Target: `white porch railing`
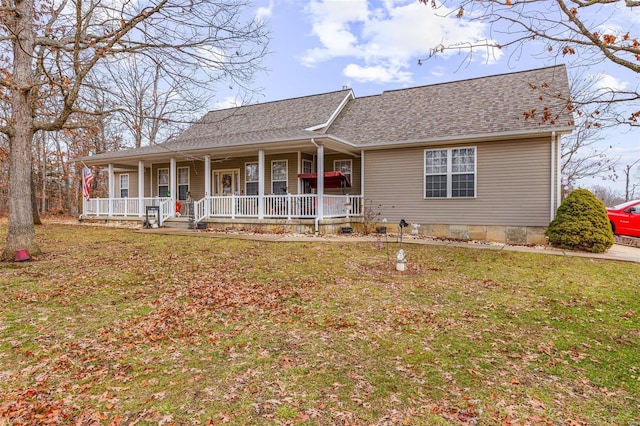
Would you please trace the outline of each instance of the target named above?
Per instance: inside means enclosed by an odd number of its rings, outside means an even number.
[[[175,202],[173,199],[164,197],[146,197],[142,199],[136,198],[92,198],[88,201],[85,200],[83,204],[83,216],[87,217],[94,216],[121,217],[144,217],[145,215],[147,206],[160,206],[160,223],[168,218],[173,216],[175,212]]]
[[[259,218],[259,196],[217,196],[207,197],[194,204],[196,222],[209,217],[224,217],[233,219],[241,217]],[[313,194],[288,194],[284,195],[264,195],[264,218],[284,218],[288,219],[299,218],[315,218],[317,214],[318,195]],[[324,218],[362,216],[362,197],[358,195],[324,195]]]
[[[134,217],[144,217],[146,206],[160,206],[160,224],[169,218],[175,216],[175,200],[170,198],[146,197],[141,200],[137,198],[94,198],[84,202],[83,216]],[[259,196],[240,196],[233,195],[207,197],[193,202],[194,218],[197,223],[208,218],[259,218]],[[317,214],[318,194],[286,194],[284,195],[267,195],[263,197],[264,206],[263,211],[263,218],[274,218],[293,219],[316,218]],[[329,218],[363,216],[363,198],[359,195],[323,195],[323,218]]]

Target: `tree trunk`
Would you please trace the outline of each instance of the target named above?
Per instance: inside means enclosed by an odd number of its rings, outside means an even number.
[[[15,1],[15,11],[12,17],[13,51],[14,58],[13,67],[13,84],[11,88],[11,101],[13,130],[9,136],[9,189],[8,193],[9,215],[8,230],[3,259],[10,260],[15,258],[15,254],[18,249],[26,249],[31,255],[39,254],[40,250],[36,242],[31,192],[32,154],[32,147],[34,132],[31,98],[33,87],[34,32],[33,27],[33,0]]]
[[[22,126],[26,129],[17,128],[16,135],[10,138],[11,147],[9,160],[10,168],[9,193],[9,218],[8,231],[3,259],[8,260],[13,259],[17,250],[25,249],[32,255],[39,254],[40,250],[36,242],[31,192],[31,147],[33,132],[30,126]],[[14,116],[18,117],[18,111],[14,110]],[[23,109],[28,110],[28,105]]]
[[[33,221],[34,225],[42,225],[38,210],[38,206],[36,194],[35,179],[34,180],[33,170],[31,173],[31,195],[32,207]]]

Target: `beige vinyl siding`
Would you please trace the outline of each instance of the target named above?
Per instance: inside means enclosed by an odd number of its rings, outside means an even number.
[[[123,174],[129,174],[129,198],[135,198],[139,197],[138,185],[138,181],[139,175],[137,169],[134,171],[120,172],[114,174],[115,178],[115,194],[118,199],[120,195],[120,176]],[[149,197],[150,191],[150,168],[144,168],[144,194],[141,195],[144,197]]]
[[[293,152],[291,153],[272,155],[265,155],[265,194],[272,194],[272,184],[271,175],[272,161],[280,161],[287,160],[287,193],[296,193],[298,185],[297,184],[298,158],[297,152]],[[274,194],[278,196],[282,194]]]
[[[476,179],[476,198],[424,199],[424,147],[398,150],[367,151],[365,155],[365,199],[381,212],[380,218],[386,217],[391,224],[403,219],[411,223],[469,225],[540,226],[547,226],[549,222],[551,189],[550,184],[550,139],[531,139],[451,145],[442,148],[475,146],[477,150]],[[441,148],[429,145],[428,149]]]
[[[129,177],[128,198],[138,198],[138,172],[129,171],[129,172],[114,173],[115,179],[115,184],[114,186],[115,190],[115,194],[114,194],[116,198],[120,198],[121,183],[120,178],[121,175],[128,175]]]
[[[272,194],[271,169],[272,161],[287,160],[287,191],[295,195],[298,191],[298,152],[287,153],[270,155],[265,155],[265,194]],[[258,155],[253,156],[237,157],[217,161],[213,159],[211,165],[212,176],[210,177],[212,190],[215,191],[214,173],[223,170],[239,170],[240,184],[239,193],[244,195],[246,190],[245,163],[258,163]],[[182,167],[189,167],[190,175],[189,187],[194,201],[205,197],[204,190],[204,161],[194,161],[192,162],[177,162],[176,169]],[[333,171],[334,160],[352,160],[352,188],[347,189],[348,194],[359,194],[361,186],[360,159],[343,154],[332,154],[325,156],[325,171]],[[145,192],[156,197],[158,192],[157,171],[162,168],[169,169],[170,163],[154,163],[152,169],[145,169]],[[137,172],[130,172],[130,195],[134,190],[137,194]],[[341,189],[328,189],[325,193],[334,194],[341,194]],[[303,154],[302,159],[314,161],[314,156]]]
[[[344,154],[331,154],[325,155],[324,166],[324,172],[334,171],[334,161],[339,160],[351,160],[352,164],[352,174],[351,181],[352,187],[346,189],[346,193],[354,195],[359,195],[361,190],[361,159],[358,157],[354,157]],[[324,193],[331,194],[342,194],[342,189],[326,189]]]
[[[151,168],[144,167],[144,196],[146,197],[150,197],[152,192],[151,184],[152,180],[151,175]]]
[[[295,152],[291,153],[265,156],[265,194],[271,194],[272,185],[271,178],[271,161],[287,160],[287,189],[289,193],[297,193],[298,154]],[[213,162],[211,168],[212,172],[223,170],[240,170],[240,186],[241,194],[245,194],[246,187],[245,168],[245,163],[258,163],[258,156],[252,156],[232,158],[221,162]],[[212,187],[214,184],[213,177],[212,179]],[[201,184],[204,185],[204,179]]]
[[[193,199],[196,200],[201,199],[204,195],[204,161],[195,161],[191,162],[177,162],[176,170],[181,167],[189,167],[189,190]]]
[[[170,163],[168,162],[166,163],[161,163],[153,164],[151,168],[151,180],[152,184],[151,191],[151,197],[158,197],[158,169],[168,169],[170,174]],[[170,186],[170,181],[169,184]]]

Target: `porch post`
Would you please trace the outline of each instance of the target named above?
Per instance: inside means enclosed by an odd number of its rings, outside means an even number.
[[[317,150],[317,210],[317,218],[322,219],[324,215],[324,155],[324,145],[318,145]]]
[[[139,217],[143,217],[145,212],[144,195],[144,162],[139,160],[138,165],[138,187],[139,209]]]
[[[109,162],[108,167],[108,196],[109,200],[108,205],[108,216],[112,216],[113,212],[113,200],[115,197],[115,178],[113,164]]]
[[[206,198],[212,195],[211,188],[211,160],[210,155],[204,155],[204,170],[205,168],[204,175],[205,173],[204,180],[205,178],[204,184],[205,192],[204,211],[205,217],[209,217],[209,207],[210,203]]]
[[[361,150],[361,171],[360,169],[361,177],[361,191],[360,196],[364,198],[365,188],[365,154],[364,150]]]
[[[301,174],[302,172],[302,158],[301,151],[298,151],[297,156],[297,174]],[[302,192],[302,184],[301,179],[297,178],[297,194],[301,194]]]
[[[264,206],[265,184],[265,176],[264,178],[265,170],[265,154],[264,150],[258,150],[258,172],[259,176],[258,185],[258,219],[264,219]]]
[[[177,196],[176,192],[177,188],[177,176],[176,159],[172,157],[170,160],[170,190],[171,198],[176,199],[177,201]]]

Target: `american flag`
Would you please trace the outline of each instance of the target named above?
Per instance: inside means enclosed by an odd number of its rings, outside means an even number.
[[[94,177],[90,169],[85,165],[84,165],[82,181],[83,179],[83,194],[84,198],[88,201],[90,200],[90,191],[91,187],[90,185],[94,178]]]

